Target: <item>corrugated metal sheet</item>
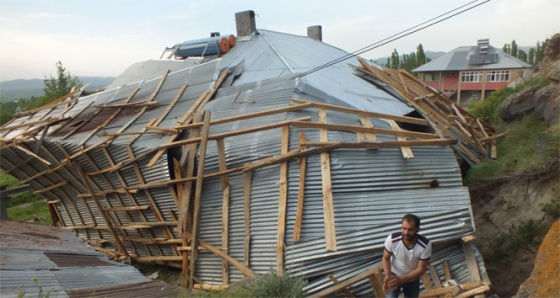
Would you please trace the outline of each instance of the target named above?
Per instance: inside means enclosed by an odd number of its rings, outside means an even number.
[[[114,293],[120,293],[120,297],[152,297],[156,294],[160,297],[175,297],[181,290],[177,287],[148,279],[142,273],[132,266],[110,260],[104,255],[85,245],[82,240],[74,235],[71,231],[29,223],[0,220],[0,296],[6,297],[116,297]]]

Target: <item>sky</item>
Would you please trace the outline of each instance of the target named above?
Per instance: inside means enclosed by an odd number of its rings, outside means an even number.
[[[259,0],[196,0],[150,0],[97,0],[93,1],[67,0],[0,0],[0,81],[19,79],[40,79],[56,74],[56,64],[59,60],[70,73],[81,76],[118,76],[129,66],[136,62],[160,58],[165,48],[184,41],[209,37],[211,32],[219,32],[223,35],[236,34],[235,13],[248,10],[255,11],[257,28],[305,36],[309,26],[322,25],[323,42],[351,52],[378,42],[468,3],[474,0],[412,0],[390,1],[356,0],[335,1],[279,0],[275,1]],[[560,31],[560,2],[556,0],[489,0],[476,0],[470,6],[481,4],[480,6],[425,29],[361,54],[362,58],[373,59],[389,56],[395,49],[401,54],[413,52],[420,43],[426,51],[450,51],[460,46],[476,45],[478,39],[488,38],[492,46],[500,48],[514,40],[520,46],[533,46]]]

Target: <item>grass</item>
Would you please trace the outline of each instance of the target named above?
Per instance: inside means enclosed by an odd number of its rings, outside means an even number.
[[[494,126],[498,133],[506,132],[505,136],[498,139],[498,158],[494,160],[490,159],[485,160],[470,169],[465,178],[466,185],[473,185],[481,181],[539,169],[551,162],[558,159],[558,152],[560,152],[560,140],[558,136],[558,131],[553,128],[549,129],[543,119],[538,119],[532,115],[528,115],[514,122],[506,123],[499,117],[499,108],[501,104],[508,96],[528,87],[545,85],[550,82],[545,79],[534,79],[514,88],[505,88],[494,93],[486,100],[477,103],[470,108],[470,112]]]
[[[52,222],[48,208],[47,202],[43,200],[38,200],[28,203],[13,207],[7,209],[9,219],[17,221],[29,222],[30,221],[44,225],[52,226]]]

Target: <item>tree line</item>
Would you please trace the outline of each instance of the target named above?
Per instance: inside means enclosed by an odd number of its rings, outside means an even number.
[[[399,55],[397,49],[394,49],[384,66],[393,69],[403,69],[409,72],[418,67],[431,61],[431,59],[426,56],[422,44],[418,44],[416,51],[408,54]],[[549,41],[548,37],[544,42],[537,42],[535,48],[530,48],[528,52],[519,49],[514,39],[511,44],[505,44],[501,50],[506,53],[523,61],[534,66],[536,66],[544,57],[544,50]]]
[[[510,44],[504,44],[502,50],[506,53],[523,61],[534,66],[538,64],[544,57],[544,51],[550,39],[548,37],[543,43],[537,41],[536,46],[531,48],[526,52],[518,48],[517,44],[514,39]]]
[[[72,87],[78,88],[83,85],[79,78],[71,73],[64,67],[59,60],[56,64],[56,76],[49,75],[47,78],[45,75],[44,82],[43,95],[39,97],[23,98],[13,101],[0,103],[0,126],[11,120],[16,113],[34,109],[44,105],[69,93]]]

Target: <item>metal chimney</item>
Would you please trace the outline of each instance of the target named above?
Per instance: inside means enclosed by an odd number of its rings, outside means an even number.
[[[235,14],[236,19],[237,35],[238,37],[249,36],[256,32],[256,28],[255,15],[254,11],[250,10],[247,11],[239,12]]]
[[[318,25],[314,25],[316,26],[311,26],[307,27],[307,36],[315,40],[322,41],[322,26]]]

